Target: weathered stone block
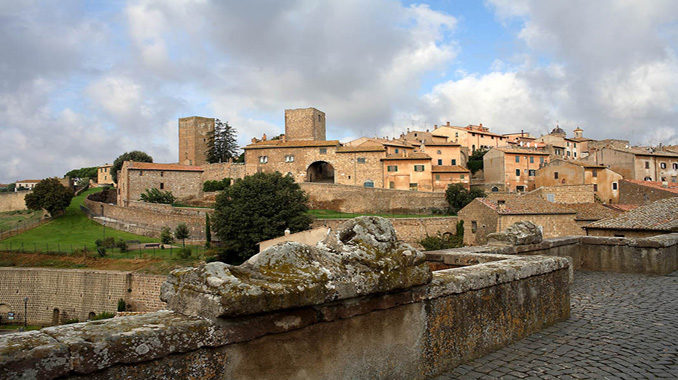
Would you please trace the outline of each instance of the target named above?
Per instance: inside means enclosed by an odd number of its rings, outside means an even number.
[[[431,273],[423,254],[406,244],[398,241],[392,225],[387,219],[375,217],[359,217],[346,222],[315,247],[289,242],[274,246],[254,256],[239,267],[217,262],[204,264],[197,268],[183,268],[172,272],[161,289],[161,299],[167,301],[170,308],[182,314],[212,318],[237,316],[318,304],[370,294],[387,292],[425,284],[431,281]]]
[[[487,235],[488,244],[493,245],[521,245],[541,243],[543,239],[541,230],[537,225],[529,221],[521,221],[513,224],[507,228],[504,232],[492,233]]]

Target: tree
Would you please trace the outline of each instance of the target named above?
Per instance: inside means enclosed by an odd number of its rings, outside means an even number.
[[[219,256],[220,260],[232,263],[242,262],[258,252],[257,244],[262,241],[284,235],[285,229],[289,228],[291,232],[299,232],[309,228],[312,219],[307,215],[308,207],[308,197],[291,177],[276,173],[258,173],[235,182],[216,197],[215,211],[212,220],[212,228],[222,243],[223,249]]]
[[[461,184],[449,184],[446,193],[446,199],[448,203],[448,212],[451,214],[455,214],[461,209],[471,202],[474,199],[478,197],[484,197],[485,193],[481,190],[475,189],[469,191]]]
[[[182,240],[182,245],[185,249],[185,239],[190,237],[190,232],[186,224],[184,223],[180,223],[176,228],[174,232],[174,235],[177,240]]]
[[[140,151],[130,151],[123,154],[116,158],[111,169],[110,168],[113,181],[117,184],[117,173],[122,167],[124,161],[149,162],[153,163],[153,158],[149,155],[144,152]]]
[[[208,163],[213,163],[226,162],[230,159],[234,159],[238,157],[238,147],[236,141],[236,130],[227,123],[229,122],[222,122],[218,119],[215,119],[215,130],[209,132],[207,138],[207,146],[206,159]]]
[[[65,177],[69,177],[73,179],[77,178],[78,179],[96,179],[98,175],[98,167],[83,167],[83,168],[71,170],[65,174]]]
[[[211,230],[209,214],[206,213],[205,216],[205,227],[206,243],[206,247],[209,248],[211,244]]]
[[[51,217],[63,212],[69,205],[74,195],[72,191],[61,184],[57,178],[48,178],[41,181],[34,187],[33,192],[25,196],[26,207],[32,210],[39,210],[43,209],[47,210]]]
[[[140,200],[150,203],[172,204],[177,200],[170,191],[163,192],[156,188],[152,188],[150,189],[146,189],[144,193],[140,194]]]
[[[467,163],[467,167],[473,174],[479,170],[483,169],[484,165],[483,164],[483,159],[484,155],[489,151],[485,148],[479,148],[474,151],[469,158]]]
[[[171,231],[169,227],[166,226],[161,229],[161,231],[160,237],[162,244],[172,244],[174,241]]]

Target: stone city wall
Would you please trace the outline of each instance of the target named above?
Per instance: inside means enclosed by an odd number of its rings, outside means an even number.
[[[371,188],[333,184],[307,183],[300,183],[301,188],[309,195],[311,209],[326,209],[351,213],[429,213],[435,209],[442,210],[448,207],[444,192],[418,192],[414,191]]]
[[[245,177],[245,163],[238,163],[226,162],[224,163],[220,163],[206,164],[202,166],[203,171],[201,179],[201,184],[209,180],[221,180],[225,178],[237,179],[241,179]]]
[[[28,194],[32,191],[20,191],[18,192],[14,192],[0,193],[0,212],[4,212],[22,210],[27,210],[24,198]]]
[[[0,336],[0,377],[11,378],[28,373],[40,378],[60,377],[98,379],[121,378],[188,378],[255,379],[305,378],[346,379],[362,378],[379,379],[421,379],[435,376],[568,318],[570,310],[568,260],[551,257],[517,257],[495,255],[490,259],[476,259],[480,264],[434,272],[432,282],[392,293],[378,294],[304,307],[250,315],[218,321],[182,315],[176,312],[165,311],[101,321],[45,328],[39,331]]]
[[[14,312],[16,317],[15,322],[24,322],[24,298],[28,297],[26,318],[29,324],[40,325],[50,325],[62,323],[70,319],[87,320],[91,313],[116,312],[119,299],[123,299],[135,311],[156,311],[164,308],[164,304],[159,298],[160,286],[166,277],[127,272],[71,269],[28,268],[0,267],[0,304],[8,305],[9,310]],[[1,315],[3,323],[7,321],[7,315]]]

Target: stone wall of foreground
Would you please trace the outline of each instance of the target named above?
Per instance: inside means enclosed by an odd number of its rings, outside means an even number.
[[[428,284],[386,294],[378,294],[309,306],[214,321],[163,311],[108,320],[52,327],[26,333],[0,336],[0,378],[11,378],[26,374],[40,378],[60,377],[98,379],[125,378],[277,379],[286,378],[348,379],[363,378],[386,379],[415,379],[433,376],[525,337],[547,326],[569,317],[569,261],[558,257],[458,254],[457,264],[466,266],[434,272],[432,281]]]

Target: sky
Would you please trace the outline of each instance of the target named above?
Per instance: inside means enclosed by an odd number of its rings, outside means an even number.
[[[125,151],[144,150],[158,162],[177,162],[178,118],[193,115],[219,118],[236,128],[240,146],[265,133],[269,136],[284,133],[284,109],[314,107],[327,113],[327,138],[346,140],[363,136],[395,136],[408,128],[425,130],[448,121],[453,125],[481,124],[501,134],[523,130],[537,136],[548,132],[558,124],[569,133],[580,126],[588,138],[624,138],[634,144],[678,144],[678,1],[672,0],[488,0],[484,1],[298,0],[239,1],[177,0],[90,1],[0,0],[0,131],[0,183],[64,175],[69,169],[108,164]]]

